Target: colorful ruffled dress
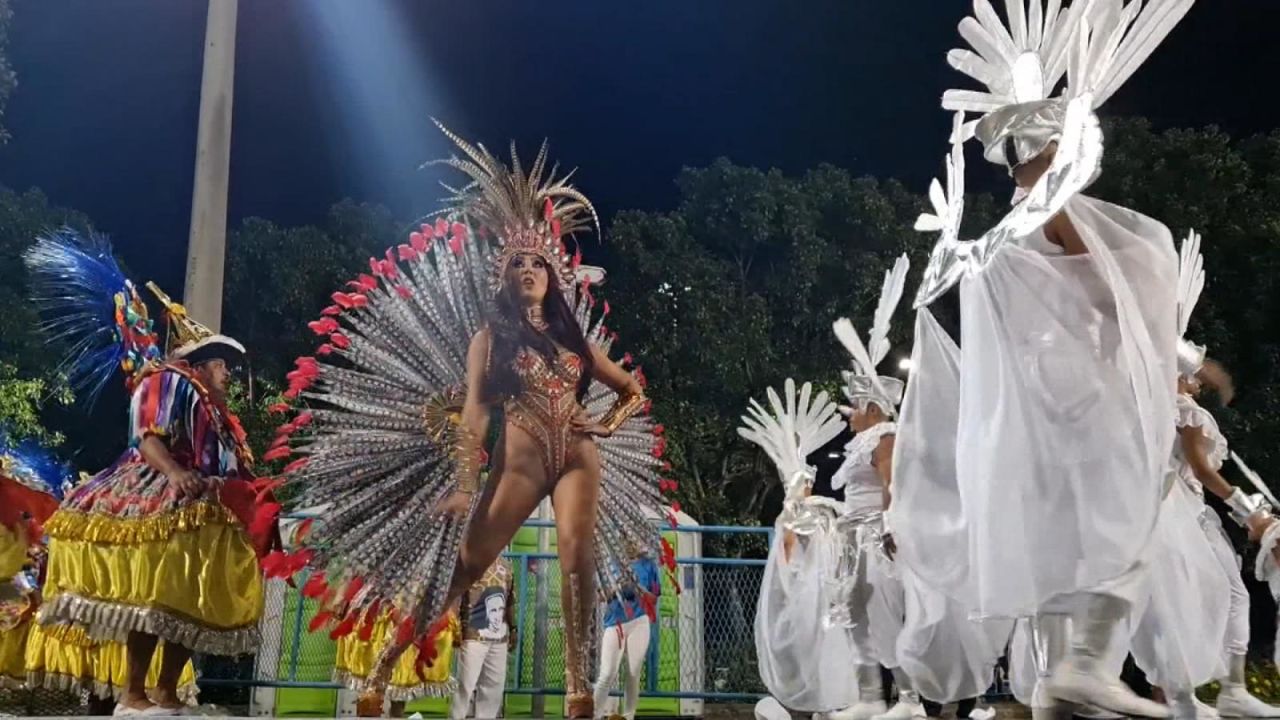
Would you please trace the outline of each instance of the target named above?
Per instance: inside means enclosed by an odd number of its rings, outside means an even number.
[[[419,650],[411,644],[397,660],[384,696],[390,702],[406,702],[422,697],[443,697],[451,695],[456,688],[456,680],[450,675],[453,647],[461,641],[461,626],[456,614],[450,613],[445,628],[436,635],[434,642],[436,656],[418,668]],[[361,639],[362,633],[351,633],[338,639],[334,673],[334,680],[360,691],[376,665],[378,657],[395,631],[395,624],[385,612],[373,624],[367,639]]]
[[[52,539],[45,597],[39,618],[44,626],[79,626],[92,640],[124,642],[132,631],[147,633],[203,653],[231,655],[255,651],[259,640],[257,623],[263,609],[263,586],[257,555],[244,526],[249,521],[226,504],[228,489],[246,480],[250,457],[238,421],[195,380],[183,363],[161,365],[142,378],[133,391],[130,415],[130,447],[115,464],[72,492],[45,528]],[[222,488],[210,482],[197,498],[183,498],[170,480],[145,461],[139,448],[144,439],[152,436],[161,438],[176,461],[205,478],[224,478]]]

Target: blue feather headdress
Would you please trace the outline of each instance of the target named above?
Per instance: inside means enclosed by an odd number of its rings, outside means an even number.
[[[91,405],[116,370],[124,371],[129,385],[145,365],[161,358],[161,350],[145,305],[132,282],[126,277],[113,257],[110,242],[103,236],[91,233],[87,238],[66,227],[39,237],[23,256],[31,276],[33,301],[43,317],[42,328],[52,341],[65,343],[70,349],[59,370],[66,373],[73,389]]]
[[[32,440],[17,442],[13,441],[0,429],[0,474],[12,478],[28,488],[51,495],[59,500],[63,498],[64,493],[73,483],[74,474],[70,465],[57,457],[47,448]]]

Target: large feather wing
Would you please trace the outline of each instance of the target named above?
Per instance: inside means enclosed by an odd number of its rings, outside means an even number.
[[[1205,285],[1205,272],[1203,266],[1203,257],[1200,249],[1202,237],[1192,229],[1182,243],[1180,249],[1180,263],[1177,290],[1177,312],[1179,336],[1185,336],[1189,325],[1190,318],[1196,306]]]

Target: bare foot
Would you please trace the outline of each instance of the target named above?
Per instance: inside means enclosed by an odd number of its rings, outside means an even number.
[[[118,701],[121,706],[132,709],[139,710],[146,710],[156,705],[144,694],[138,695],[126,692]]]

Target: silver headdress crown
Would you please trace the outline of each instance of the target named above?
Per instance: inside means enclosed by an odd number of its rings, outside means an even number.
[[[1178,370],[1181,375],[1194,376],[1204,364],[1207,350],[1205,346],[1197,345],[1186,338],[1190,318],[1205,286],[1205,272],[1203,266],[1203,257],[1200,250],[1201,236],[1192,229],[1180,246],[1180,260],[1177,290],[1177,317],[1179,334],[1178,347]]]
[[[834,333],[854,359],[854,370],[841,373],[845,383],[845,393],[850,402],[856,404],[862,401],[874,401],[889,416],[895,415],[897,406],[902,400],[905,383],[896,377],[879,375],[876,368],[887,355],[891,347],[888,338],[892,318],[905,288],[905,280],[909,267],[909,260],[905,254],[898,258],[893,267],[886,272],[868,341],[865,347],[853,324],[846,318],[841,318],[833,324]]]
[[[949,194],[944,195],[936,179],[929,193],[936,213],[921,216],[916,229],[940,234],[914,305],[923,308],[949,289],[968,270],[983,267],[1002,245],[1037,230],[1094,180],[1100,170],[1103,141],[1095,111],[1115,93],[1189,10],[1195,0],[1077,0],[1064,9],[1060,0],[1005,0],[1007,27],[987,0],[975,0],[973,17],[964,18],[958,29],[972,49],[956,49],[947,54],[950,65],[987,86],[987,91],[952,89],[943,94],[943,108],[958,111],[951,139],[953,150],[947,164]],[[982,143],[987,160],[1013,168],[1040,155],[1052,142],[1058,145],[1050,166],[1001,222],[976,241],[959,240],[963,187],[963,154],[955,147],[973,136]],[[978,121],[965,123],[964,112],[981,113]],[[1065,75],[1068,81],[1059,94],[1057,89]]]

